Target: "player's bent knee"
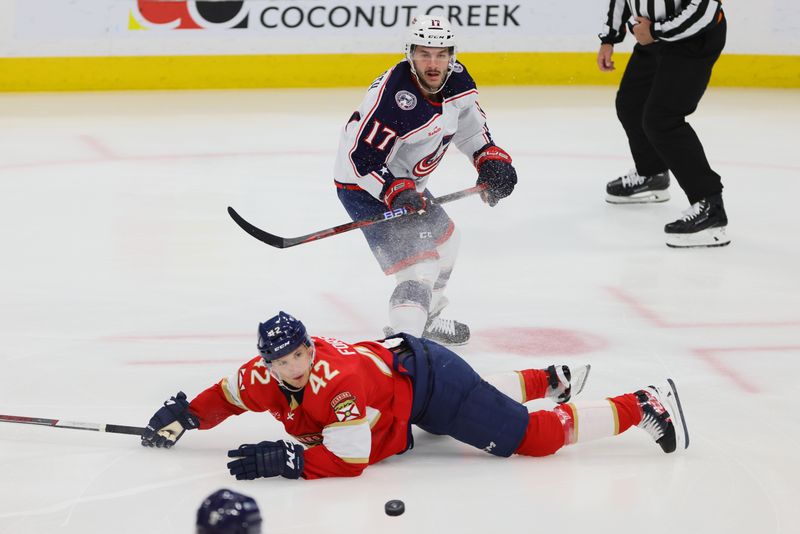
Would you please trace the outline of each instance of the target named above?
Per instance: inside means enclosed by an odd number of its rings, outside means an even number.
[[[556,412],[543,410],[530,413],[526,434],[517,450],[517,454],[540,457],[553,454],[565,445],[565,433],[564,428]]]

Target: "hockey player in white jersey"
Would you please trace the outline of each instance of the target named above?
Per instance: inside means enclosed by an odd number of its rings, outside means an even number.
[[[454,266],[459,244],[458,230],[441,206],[427,203],[432,196],[426,188],[428,180],[451,144],[470,158],[478,172],[477,184],[487,184],[482,199],[492,207],[513,191],[517,178],[510,155],[494,144],[478,101],[476,85],[463,65],[456,60],[456,42],[450,23],[442,17],[422,16],[412,20],[405,46],[405,59],[378,77],[369,88],[365,98],[343,129],[334,170],[338,197],[353,220],[374,216],[390,210],[405,208],[425,212],[361,229],[385,274],[396,276],[397,284],[390,298],[388,334],[402,332],[431,339],[443,344],[458,345],[467,343],[471,334],[467,325],[439,315],[448,302],[443,294]]]

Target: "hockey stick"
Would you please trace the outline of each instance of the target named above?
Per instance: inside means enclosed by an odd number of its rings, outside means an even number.
[[[228,207],[228,212],[232,219],[246,232],[255,238],[271,246],[282,249],[321,239],[378,223],[416,213],[416,211],[399,208],[370,218],[354,221],[298,237],[286,238],[269,233],[253,225],[240,216],[232,207]],[[482,192],[486,189],[487,185],[480,185],[427,200],[433,204],[443,204]]]
[[[99,424],[69,421],[63,421],[55,419],[36,418],[30,417],[6,415],[0,415],[0,422],[29,424],[54,427],[94,431],[134,435],[140,436],[144,432],[145,428],[108,424]]]

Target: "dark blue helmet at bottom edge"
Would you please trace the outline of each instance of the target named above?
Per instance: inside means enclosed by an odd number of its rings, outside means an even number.
[[[207,497],[202,503],[197,511],[196,534],[261,534],[262,519],[256,501],[251,497],[226,489],[220,489]]]

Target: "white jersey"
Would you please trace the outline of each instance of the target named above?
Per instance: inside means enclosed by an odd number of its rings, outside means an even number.
[[[476,152],[492,142],[484,114],[477,102],[478,92],[474,82],[462,64],[456,62],[455,68],[441,92],[443,99],[441,103],[430,100],[422,92],[408,62],[404,60],[385,72],[373,82],[359,108],[355,111],[342,131],[334,172],[335,181],[348,187],[359,187],[381,201],[385,184],[398,177],[414,179],[419,192],[424,191],[430,174],[438,165],[451,143],[472,160]]]

